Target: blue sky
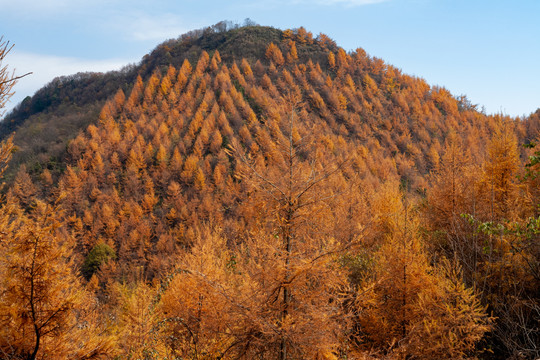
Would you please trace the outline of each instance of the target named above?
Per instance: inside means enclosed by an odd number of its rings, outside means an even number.
[[[236,0],[218,1],[192,0],[0,0],[0,35],[16,45],[6,62],[20,74],[31,70],[34,74],[20,81],[15,88],[16,94],[8,105],[9,109],[58,75],[67,75],[82,71],[103,71],[117,69],[130,63],[135,63],[160,43],[190,30],[214,24],[222,20],[241,22],[247,17],[260,24],[285,29],[303,26],[314,34],[325,33],[348,51],[362,46],[370,55],[378,57],[410,74],[424,78],[432,85],[444,86],[455,95],[465,94],[475,104],[485,107],[487,113],[502,113],[515,116],[531,113],[540,107],[540,0],[264,0],[258,1]]]

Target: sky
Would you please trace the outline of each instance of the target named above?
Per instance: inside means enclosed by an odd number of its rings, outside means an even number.
[[[8,110],[56,77],[80,72],[117,70],[128,64],[136,63],[159,44],[191,30],[209,26],[223,20],[242,23],[247,17],[259,24],[282,29],[304,27],[315,35],[325,33],[347,51],[363,48],[367,53],[401,69],[404,73],[423,78],[431,85],[444,86],[456,96],[465,95],[487,113],[500,113],[513,116],[527,115],[540,107],[540,0],[262,0],[258,1],[232,0],[0,0],[0,36],[16,45],[4,62],[19,75],[32,71],[15,86],[16,93],[7,105]]]

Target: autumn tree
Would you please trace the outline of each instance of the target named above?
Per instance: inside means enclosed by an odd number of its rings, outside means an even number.
[[[358,341],[364,349],[379,349],[403,359],[409,357],[451,359],[466,357],[475,352],[475,345],[490,328],[491,320],[472,291],[463,285],[460,273],[453,270],[449,262],[445,262],[443,267],[430,265],[418,233],[418,222],[410,205],[402,202],[400,192],[395,184],[385,184],[373,200],[375,225],[383,242],[376,255],[372,278],[365,281],[359,289],[356,299],[358,322]]]
[[[242,324],[232,301],[236,300],[240,302],[238,296],[243,294],[235,291],[234,287],[238,282],[229,280],[236,275],[229,263],[231,259],[229,252],[225,249],[224,238],[210,232],[205,232],[199,235],[190,253],[183,256],[176,275],[167,283],[167,287],[161,299],[160,309],[164,317],[163,332],[167,340],[165,342],[169,352],[175,356],[190,358],[233,358],[230,354],[236,352],[235,345],[243,346],[236,340],[250,333],[245,329],[239,329],[235,325]]]
[[[9,162],[11,159],[14,147],[13,140],[13,136],[10,137],[0,143],[0,178],[2,177],[8,166]],[[3,187],[4,183],[2,183]]]
[[[425,209],[425,217],[428,221],[428,226],[432,232],[429,242],[435,252],[456,260],[462,267],[468,284],[475,285],[478,267],[478,259],[479,245],[473,229],[468,221],[461,215],[466,214],[474,214],[478,195],[475,190],[475,169],[469,151],[463,148],[461,141],[455,133],[451,133],[446,140],[441,161],[434,169],[431,174],[427,205]]]
[[[482,178],[478,185],[483,206],[484,217],[491,221],[496,221],[511,220],[520,214],[516,213],[521,208],[516,204],[518,193],[517,175],[520,166],[519,155],[517,147],[517,140],[511,128],[511,124],[500,119],[496,131],[487,147],[488,154],[485,162],[483,168]]]
[[[4,357],[16,359],[60,358],[96,358],[111,353],[112,347],[109,337],[100,335],[95,323],[88,321],[93,312],[88,308],[92,302],[82,288],[79,279],[75,273],[72,254],[73,239],[62,229],[57,213],[58,209],[37,200],[31,213],[27,214],[12,197],[8,196],[6,202],[0,210],[1,243],[0,270],[2,277],[0,284],[0,351]]]
[[[535,216],[537,201],[527,190],[526,186],[534,174],[530,172],[534,165],[534,156],[527,167],[529,171],[520,183],[518,174],[523,171],[519,158],[516,138],[511,128],[511,124],[499,118],[497,129],[487,148],[488,155],[483,167],[482,176],[477,184],[481,198],[480,211],[476,214],[469,214],[468,218],[476,228],[476,233],[483,246],[478,260],[481,265],[477,274],[478,284],[485,301],[498,319],[493,334],[495,346],[500,346],[510,356],[524,355],[534,357],[540,355],[540,350],[537,345],[540,334],[534,322],[537,321],[540,302],[537,289],[540,283],[538,240],[538,221]]]
[[[289,318],[302,318],[309,315],[300,309],[297,302],[302,293],[309,297],[317,293],[319,297],[335,298],[337,294],[328,289],[321,293],[310,288],[304,290],[305,284],[301,276],[296,283],[296,274],[303,273],[317,283],[321,283],[326,276],[334,277],[340,274],[336,269],[330,270],[331,263],[327,263],[330,257],[352,244],[326,237],[319,229],[324,201],[337,195],[329,184],[329,178],[341,171],[346,162],[339,162],[324,170],[316,157],[311,157],[311,163],[301,160],[304,156],[310,157],[310,150],[303,141],[296,124],[298,100],[292,96],[285,99],[284,104],[289,120],[282,134],[276,129],[277,143],[281,153],[274,163],[264,169],[241,153],[238,147],[234,148],[245,168],[244,173],[245,179],[253,182],[253,186],[260,192],[259,198],[260,204],[254,197],[254,204],[263,209],[267,217],[267,225],[260,228],[264,233],[274,233],[278,241],[272,247],[278,246],[280,257],[275,267],[281,271],[278,290],[275,296],[281,308],[278,320],[282,333],[279,345],[279,359],[286,359],[294,355],[294,348],[301,345],[305,339],[298,339],[299,343],[289,340],[287,335]],[[311,270],[323,264],[317,275]],[[331,353],[336,347],[323,350]],[[318,311],[325,312],[329,310],[323,307]],[[340,282],[338,277],[334,286],[338,286]],[[306,357],[314,354],[306,353]],[[309,263],[308,270],[304,267]]]
[[[540,213],[540,151],[538,143],[540,142],[540,131],[536,141],[528,143],[524,146],[530,150],[528,161],[525,165],[525,174],[522,179],[526,186],[527,187],[528,195],[531,199],[531,203],[536,205],[536,210],[533,215],[538,216]]]
[[[287,55],[287,62],[289,63],[293,63],[294,61],[298,60],[298,55],[296,45],[294,41],[290,40],[289,40],[288,44],[289,48],[289,51]]]
[[[157,298],[157,291],[153,286],[146,284],[142,278],[132,284],[123,284],[115,283],[110,291],[116,299],[118,305],[113,315],[118,317],[118,344],[123,355],[129,358],[142,359],[151,359],[166,358],[164,342],[161,336],[160,330],[157,324],[163,317],[156,308]]]
[[[281,51],[274,43],[270,43],[266,50],[266,57],[270,60],[276,65],[283,65],[285,60]]]
[[[72,253],[73,240],[62,226],[58,207],[48,205],[39,200],[31,198],[29,193],[23,208],[14,195],[15,190],[2,199],[0,210],[0,354],[3,359],[27,359],[31,360],[39,358],[62,359],[68,358],[91,359],[112,354],[113,346],[108,336],[102,334],[99,325],[94,316],[94,302],[83,289],[75,272]],[[9,74],[6,67],[0,67],[0,109],[5,104],[18,77]],[[3,173],[11,156],[13,144],[10,138],[0,145],[0,173]],[[12,47],[0,39],[0,64]],[[20,186],[30,188],[34,187],[29,178],[23,172]]]
[[[227,359],[242,358],[247,359],[259,357],[264,359],[301,358],[331,358],[339,347],[342,333],[346,324],[339,307],[340,293],[346,285],[343,272],[333,265],[331,256],[302,263],[300,259],[291,257],[287,267],[281,239],[275,236],[249,239],[235,248],[228,248],[227,241],[218,229],[205,229],[198,236],[190,253],[183,256],[176,274],[162,297],[161,310],[165,318],[163,331],[169,351],[176,356]],[[288,289],[286,303],[283,298],[285,285]]]
[[[346,241],[331,237],[324,229],[325,217],[331,215],[325,202],[336,195],[334,187],[328,190],[324,187],[334,175],[338,177],[344,163],[338,163],[326,170],[316,157],[311,157],[311,163],[302,159],[311,152],[304,147],[296,123],[297,114],[294,105],[289,105],[287,126],[283,128],[284,133],[277,127],[272,130],[278,145],[276,156],[266,164],[244,151],[236,143],[230,152],[238,158],[239,175],[253,196],[243,210],[252,220],[248,235],[237,245],[229,246],[221,231],[209,229],[200,233],[191,252],[183,257],[177,272],[163,298],[162,310],[169,320],[165,333],[179,340],[168,345],[180,356],[205,356],[221,358],[249,358],[258,357],[270,359],[311,358],[334,358],[339,349],[347,319],[340,304],[347,286],[345,271],[337,265],[336,256],[358,240],[358,236]]]

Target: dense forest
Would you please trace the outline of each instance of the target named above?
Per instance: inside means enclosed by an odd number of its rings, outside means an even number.
[[[346,52],[325,34],[314,35],[303,28],[282,30],[250,24],[240,27],[223,22],[161,44],[138,64],[108,74],[81,74],[56,79],[23,102],[0,123],[0,157],[4,183],[0,211],[0,358],[13,359],[532,359],[540,357],[540,152],[535,144],[540,140],[540,109],[526,118],[484,114],[464,96],[457,97],[362,51]],[[0,100],[6,99],[12,88],[7,69],[0,64]],[[10,52],[4,45],[0,62]]]

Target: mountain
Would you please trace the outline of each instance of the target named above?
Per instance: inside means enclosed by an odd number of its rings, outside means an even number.
[[[58,237],[73,240],[72,267],[109,317],[95,325],[117,340],[110,353],[138,356],[151,353],[198,358],[255,358],[344,358],[346,351],[368,359],[370,350],[397,357],[401,354],[423,358],[456,358],[481,353],[482,341],[504,357],[527,348],[529,330],[534,340],[534,310],[538,303],[538,234],[533,221],[538,215],[536,165],[528,160],[534,150],[517,147],[539,137],[539,111],[524,120],[482,113],[464,97],[456,98],[444,88],[433,86],[359,50],[347,53],[324,34],[316,37],[303,28],[283,31],[261,26],[232,27],[222,23],[163,43],[137,65],[108,74],[82,74],[56,79],[24,102],[3,120],[0,132],[5,139],[15,129],[15,156],[8,197],[22,213],[34,214],[41,201],[55,207]],[[498,323],[484,311],[486,306],[500,319]],[[28,218],[43,219],[44,211]],[[138,327],[139,339],[130,329]],[[515,328],[526,329],[513,336]]]
[[[139,74],[146,81],[155,69],[171,65],[180,67],[185,58],[192,62],[197,61],[201,51],[209,51],[218,50],[226,62],[232,62],[235,58],[265,59],[264,54],[267,45],[273,41],[279,44],[282,31],[274,28],[257,26],[239,27],[228,22],[222,22],[210,27],[199,30],[195,30],[160,45],[150,54],[145,56],[138,65],[127,65],[123,70],[106,73],[82,73],[56,78],[37,92],[34,96],[28,97],[0,122],[0,138],[5,138],[15,131],[19,150],[12,163],[12,167],[24,162],[29,168],[55,167],[62,159],[67,142],[75,137],[79,131],[95,121],[104,102],[120,88],[127,93]],[[326,58],[326,50],[315,46],[303,48],[299,54],[305,59],[309,57],[320,60]],[[331,39],[328,44],[334,51],[338,48]]]
[[[46,167],[53,168],[61,163],[67,143],[77,135],[79,131],[95,121],[102,106],[119,88],[128,93],[139,74],[145,82],[157,68],[163,71],[170,65],[179,68],[185,59],[195,64],[202,51],[210,52],[218,50],[224,62],[231,65],[233,61],[239,62],[245,57],[252,65],[258,60],[268,66],[268,60],[265,55],[266,47],[272,42],[278,45],[283,54],[289,50],[283,40],[283,31],[273,28],[258,26],[239,27],[226,22],[222,22],[210,27],[185,34],[175,40],[170,40],[158,46],[137,65],[129,65],[120,71],[105,73],[82,73],[57,78],[38,91],[33,97],[28,97],[0,122],[0,138],[5,138],[15,131],[19,150],[15,155],[12,164],[13,168],[24,162],[29,169]],[[322,34],[315,40],[309,32],[311,40],[296,41],[298,63],[306,64],[309,60],[318,65],[324,73],[335,77],[334,71],[328,67],[328,51],[338,55],[338,48],[334,41]],[[401,95],[399,101],[407,101],[403,97],[407,89],[403,92],[395,87],[402,84],[383,84],[395,75],[402,77],[400,70],[386,64],[382,60],[369,57],[360,49],[358,57],[363,58],[362,71],[371,76],[375,83],[383,92],[385,97]],[[413,78],[403,75],[403,79],[427,88],[428,92],[441,90],[449,99],[453,108],[457,106],[462,117],[465,110],[477,110],[465,97],[453,98],[445,89],[432,89],[421,79]],[[385,111],[379,115],[386,117],[395,111],[403,113],[400,109],[386,108],[386,105],[395,105],[397,99],[392,99],[392,104],[382,98],[378,100]],[[519,132],[524,135],[523,142],[535,137],[534,118],[522,120],[534,128]],[[446,110],[440,107],[438,117],[446,118]],[[358,74],[350,74],[359,84],[363,81]],[[302,36],[307,38],[308,32],[301,29]],[[409,109],[399,116],[410,116]],[[391,92],[387,91],[387,86],[394,87]],[[391,74],[385,79],[383,74]],[[485,115],[476,112],[481,118]],[[419,93],[414,95],[425,96]]]

